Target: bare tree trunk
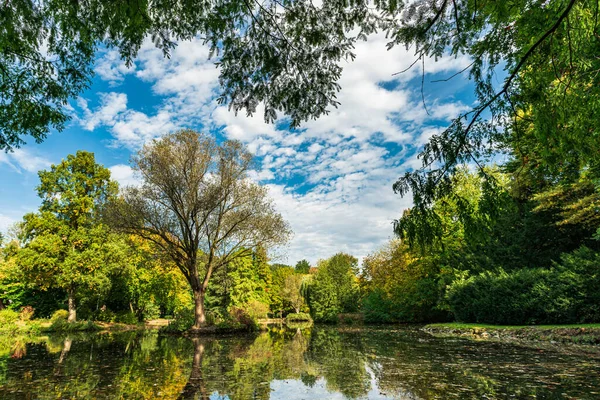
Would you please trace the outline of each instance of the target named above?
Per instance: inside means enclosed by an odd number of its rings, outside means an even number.
[[[206,320],[204,304],[204,293],[202,290],[198,290],[194,289],[193,291],[195,304],[195,321],[192,329],[200,329],[206,325]]]
[[[202,369],[202,361],[205,348],[204,343],[197,337],[191,339],[194,345],[194,354],[192,367],[192,371],[189,378],[178,399],[193,399],[208,400],[209,398],[206,388],[206,385],[203,378]],[[199,393],[201,393],[199,397],[195,396]]]
[[[76,322],[76,305],[74,295],[74,289],[70,289],[68,292],[68,323],[72,323]]]
[[[0,310],[4,310],[6,308],[4,304],[2,299],[0,297]]]

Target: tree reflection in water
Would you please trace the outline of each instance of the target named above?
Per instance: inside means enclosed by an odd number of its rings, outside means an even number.
[[[178,399],[184,400],[195,399],[208,400],[209,396],[207,390],[202,371],[202,365],[205,348],[204,344],[200,338],[196,337],[191,339],[194,346],[194,351],[191,374]]]
[[[581,350],[556,351],[528,348],[496,343],[479,343],[462,340],[434,338],[411,329],[337,328],[276,328],[259,334],[238,336],[182,338],[146,333],[101,334],[42,338],[21,338],[19,343],[0,340],[0,399],[40,398],[115,399],[281,399],[363,398],[376,399],[458,398],[557,397],[588,398],[591,393],[600,391],[600,356],[597,351]]]

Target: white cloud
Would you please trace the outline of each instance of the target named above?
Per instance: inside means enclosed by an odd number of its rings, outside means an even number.
[[[88,108],[88,101],[80,97],[78,100],[78,105],[82,110],[84,115],[80,122],[84,129],[91,131],[101,125],[113,125],[116,119],[127,111],[127,95],[124,93],[109,92],[111,93],[99,93],[100,105],[96,110],[92,111]]]
[[[373,174],[359,176],[348,175],[335,182],[335,191],[325,192],[314,190],[302,195],[296,193],[282,185],[270,185],[270,193],[277,205],[278,209],[290,224],[295,234],[293,240],[287,247],[287,262],[292,264],[305,257],[313,264],[319,259],[329,257],[337,252],[342,251],[352,254],[360,259],[376,249],[393,236],[391,222],[400,216],[403,209],[410,206],[410,200],[394,195],[391,189],[392,180],[388,179],[369,180]],[[394,172],[389,170],[385,172],[388,177],[394,177]]]
[[[0,214],[0,233],[6,233],[11,226],[15,223],[17,222],[17,220],[13,218],[3,214]]]
[[[134,71],[134,67],[128,68],[125,63],[121,58],[117,49],[105,49],[100,51],[100,56],[96,64],[95,71],[98,76],[105,81],[109,82],[110,86],[115,86],[122,82],[127,74],[132,74]]]
[[[140,184],[140,180],[135,174],[133,170],[129,165],[120,164],[109,167],[111,174],[111,178],[119,183],[120,187],[131,186],[136,186]]]
[[[215,95],[218,90],[218,72],[213,62],[208,60],[208,49],[198,40],[180,43],[169,60],[148,41],[143,45],[134,68],[128,70],[117,65],[115,55],[108,52],[97,68],[98,75],[114,84],[133,76],[149,84],[162,102],[151,114],[127,108],[127,94],[111,93],[103,95],[99,106],[91,112],[84,100],[79,103],[85,115],[81,122],[87,130],[107,125],[115,140],[115,144],[135,149],[148,140],[181,127],[220,129],[227,138],[241,140],[260,159],[260,169],[251,174],[252,179],[268,183],[278,208],[291,224],[296,235],[288,247],[288,262],[293,263],[304,257],[313,261],[343,250],[361,258],[383,244],[392,234],[392,220],[400,216],[403,209],[410,206],[410,198],[401,198],[393,193],[391,186],[395,179],[407,170],[421,166],[415,152],[433,135],[440,131],[439,121],[447,121],[465,110],[465,105],[454,99],[440,99],[435,92],[426,93],[431,115],[427,115],[421,101],[420,84],[413,84],[421,74],[419,63],[403,74],[393,74],[407,68],[414,60],[414,55],[399,47],[387,52],[385,35],[374,35],[366,42],[358,42],[356,49],[356,61],[345,65],[340,82],[342,89],[338,96],[341,106],[315,121],[310,121],[294,132],[284,129],[285,119],[277,125],[264,123],[262,105],[251,118],[243,112],[237,115],[216,104]],[[426,74],[458,71],[469,63],[465,57],[425,61]],[[110,167],[114,178],[123,184],[136,184],[130,167],[121,164]]]
[[[26,172],[33,173],[39,172],[37,171],[48,168],[51,164],[49,160],[28,150],[22,149],[15,149],[11,152],[0,152],[0,164],[5,164],[9,166],[18,173]]]

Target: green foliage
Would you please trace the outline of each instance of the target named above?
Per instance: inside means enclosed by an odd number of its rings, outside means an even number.
[[[370,323],[391,323],[396,321],[393,308],[394,308],[394,304],[388,297],[386,293],[381,288],[377,288],[371,291],[364,297],[362,309],[363,310],[365,322]]]
[[[578,316],[582,304],[580,294],[580,278],[575,272],[557,268],[549,269],[523,269],[508,273],[502,270],[495,272],[487,272],[465,279],[456,281],[449,287],[447,295],[450,307],[457,320],[461,322],[476,322],[496,324],[541,324],[574,323],[578,322]]]
[[[272,312],[277,315],[283,315],[294,311],[293,307],[285,296],[284,293],[285,282],[288,277],[294,275],[295,271],[292,267],[280,264],[271,265],[272,273],[272,289],[270,293],[270,304]]]
[[[247,304],[245,308],[249,315],[255,320],[263,318],[266,318],[269,311],[269,304],[256,300],[252,300]]]
[[[303,286],[305,282],[305,277],[296,273],[286,276],[281,289],[281,293],[284,299],[290,303],[296,313],[300,313],[305,304],[305,300],[302,291]]]
[[[600,322],[600,252],[591,249],[586,247],[583,247],[571,253],[563,254],[560,261],[557,264],[557,268],[574,273],[578,276],[578,292],[581,297],[579,299],[578,322]]]
[[[163,333],[182,333],[188,331],[194,324],[194,314],[193,307],[185,310],[181,310],[175,315],[173,320],[171,320],[167,326],[161,327],[159,331]]]
[[[19,319],[19,313],[13,310],[7,309],[3,310],[0,310],[0,329],[5,329],[15,324]]]
[[[102,307],[102,308],[98,310],[91,315],[91,318],[95,321],[110,323],[116,322],[117,318],[117,317],[116,313],[105,307]]]
[[[68,317],[68,311],[63,309],[59,309],[54,312],[51,317],[50,320],[52,324],[56,323],[59,321],[66,321]]]
[[[363,309],[365,321],[386,323],[395,322],[419,322],[441,320],[448,318],[442,302],[445,280],[449,278],[446,270],[437,265],[440,260],[439,254],[435,256],[418,256],[399,240],[393,240],[376,252],[367,256],[363,261],[363,268],[360,281],[363,295]]]
[[[27,319],[27,315],[22,314],[10,309],[0,310],[0,336],[5,337],[13,337],[17,335],[34,335],[40,333],[40,325],[38,322]]]
[[[217,328],[225,329],[246,330],[253,331],[258,329],[258,324],[256,319],[246,310],[242,308],[236,307],[232,307],[229,311],[229,318],[221,322],[216,325]]]
[[[354,257],[343,253],[339,253],[326,260],[319,261],[317,273],[312,280],[308,289],[308,302],[312,317],[319,322],[337,322],[337,314],[357,311],[359,294],[357,279],[356,275],[358,271],[358,260]]]
[[[453,189],[452,178],[462,163],[480,164],[500,148],[513,148],[526,129],[531,132],[533,146],[519,146],[519,152],[525,159],[539,161],[539,166],[552,168],[556,166],[575,163],[580,167],[597,159],[598,138],[597,127],[591,122],[599,110],[597,79],[588,74],[598,69],[598,60],[592,58],[597,45],[592,38],[596,34],[597,6],[596,1],[549,1],[540,6],[532,7],[524,0],[513,2],[496,2],[480,6],[477,1],[444,2],[441,8],[427,7],[425,1],[418,1],[407,7],[405,24],[396,31],[393,43],[417,45],[420,57],[441,55],[449,50],[452,55],[468,54],[473,62],[468,68],[470,77],[475,82],[478,101],[474,109],[456,118],[443,133],[433,136],[422,152],[423,169],[408,173],[395,184],[395,190],[403,194],[412,191],[416,211],[425,218],[434,202],[448,195]],[[494,85],[494,77],[500,67],[508,73],[502,86]],[[532,150],[537,150],[537,157],[530,157]]]
[[[39,173],[41,183],[38,187],[38,193],[42,200],[40,212],[27,214],[21,226],[21,239],[24,245],[17,253],[16,260],[23,278],[31,285],[35,285],[42,289],[57,288],[65,290],[69,296],[69,302],[74,317],[76,297],[81,297],[81,290],[90,290],[102,293],[110,287],[109,273],[122,260],[124,244],[119,237],[110,233],[106,227],[97,222],[98,208],[116,193],[116,184],[110,180],[110,171],[95,162],[94,154],[79,150],[76,155],[70,155],[58,165],[53,165],[49,171],[43,171]]]
[[[228,293],[229,307],[252,308],[251,303],[258,313],[258,308],[261,308],[258,304],[266,305],[266,309],[265,316],[268,311],[269,298],[267,288],[268,283],[271,279],[271,271],[263,266],[267,264],[257,263],[255,259],[252,255],[248,256],[237,258],[228,266],[228,276],[230,288]]]
[[[97,331],[102,329],[91,321],[67,322],[67,318],[63,319],[58,319],[53,322],[45,331],[52,332],[76,332]]]
[[[307,260],[303,259],[303,260],[298,261],[295,267],[295,269],[296,273],[301,274],[308,274],[310,269],[310,264]]]
[[[116,322],[125,324],[134,325],[138,323],[139,322],[138,318],[136,314],[132,312],[121,312],[117,314],[116,313],[116,318],[115,320]]]
[[[304,321],[312,322],[312,318],[311,318],[310,314],[301,312],[302,313],[291,313],[286,316],[286,322],[306,322]]]

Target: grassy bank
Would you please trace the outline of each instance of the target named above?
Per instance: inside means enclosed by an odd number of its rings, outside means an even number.
[[[468,323],[438,323],[426,325],[422,330],[436,336],[448,336],[465,337],[482,340],[540,341],[558,343],[566,343],[596,345],[600,345],[600,324],[549,325],[534,325],[530,326],[522,325],[495,325]]]

